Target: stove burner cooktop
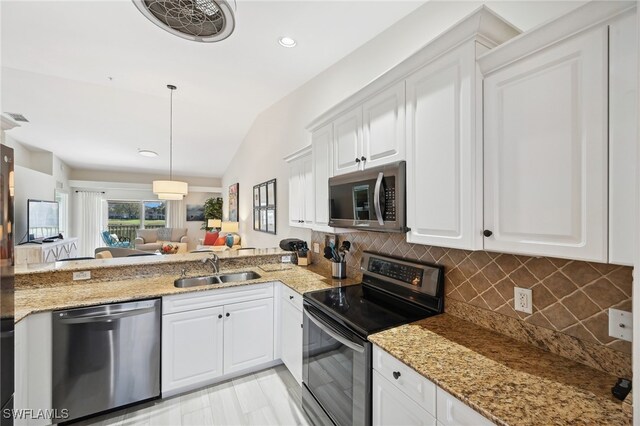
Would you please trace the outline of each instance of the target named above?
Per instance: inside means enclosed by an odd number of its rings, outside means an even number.
[[[305,303],[323,312],[333,320],[346,326],[364,338],[370,334],[438,314],[443,311],[443,267],[415,262],[364,251],[362,261],[363,283],[357,285],[345,286],[305,293],[304,298]]]

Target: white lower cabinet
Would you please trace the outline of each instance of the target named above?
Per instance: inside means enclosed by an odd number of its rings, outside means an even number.
[[[174,395],[180,392],[197,388],[239,373],[266,366],[274,360],[274,312],[273,283],[261,284],[168,296],[163,298],[162,339],[162,383],[161,388],[163,397]]]
[[[437,416],[438,422],[444,426],[478,426],[493,425],[493,423],[447,392],[438,387],[437,390]]]
[[[393,384],[381,376],[378,372],[373,370],[373,410],[372,417],[373,425],[383,425],[388,426],[399,425],[436,425],[436,418],[423,409],[423,408],[403,393]]]
[[[163,316],[162,323],[162,391],[187,387],[211,380],[223,374],[223,355],[222,351],[223,323],[223,307],[216,307],[172,314]]]
[[[298,383],[302,383],[302,358],[303,330],[302,297],[284,285],[282,287],[281,314],[281,327],[280,331],[281,341],[281,359]]]
[[[373,350],[373,384],[372,419],[373,425],[436,425],[447,426],[477,426],[492,425],[493,423],[469,407],[399,360],[380,348],[374,345]]]
[[[227,305],[224,308],[224,373],[227,374],[245,370],[251,367],[273,360],[274,323],[273,318],[273,299],[271,298]]]

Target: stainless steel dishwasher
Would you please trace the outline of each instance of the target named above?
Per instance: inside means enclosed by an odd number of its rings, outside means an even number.
[[[69,410],[69,420],[76,419],[114,408],[160,396],[161,299],[149,300],[81,308],[53,312],[53,408]]]

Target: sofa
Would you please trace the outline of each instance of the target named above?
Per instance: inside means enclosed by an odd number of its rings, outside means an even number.
[[[159,250],[161,251],[163,246],[169,244],[178,247],[178,253],[186,253],[188,240],[187,233],[187,228],[157,228],[155,229],[138,229],[136,232],[136,237],[134,243],[136,250],[141,250],[147,252],[155,252]]]
[[[196,250],[209,250],[217,252],[229,250],[237,250],[241,248],[240,237],[236,234],[234,234],[234,242],[232,247],[230,249],[227,245],[227,233],[223,232],[205,232],[205,238],[198,239],[199,243],[196,248]]]

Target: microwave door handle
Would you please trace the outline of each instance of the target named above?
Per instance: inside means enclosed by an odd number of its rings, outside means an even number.
[[[305,309],[307,316],[315,325],[328,335],[340,343],[360,353],[363,353],[365,349],[364,346],[359,345],[353,342],[344,336],[340,334],[331,328],[321,320],[313,315],[310,311]]]
[[[384,226],[384,221],[382,215],[381,207],[380,202],[380,191],[382,187],[382,181],[384,177],[383,172],[379,172],[376,182],[374,192],[374,206],[379,226]]]

